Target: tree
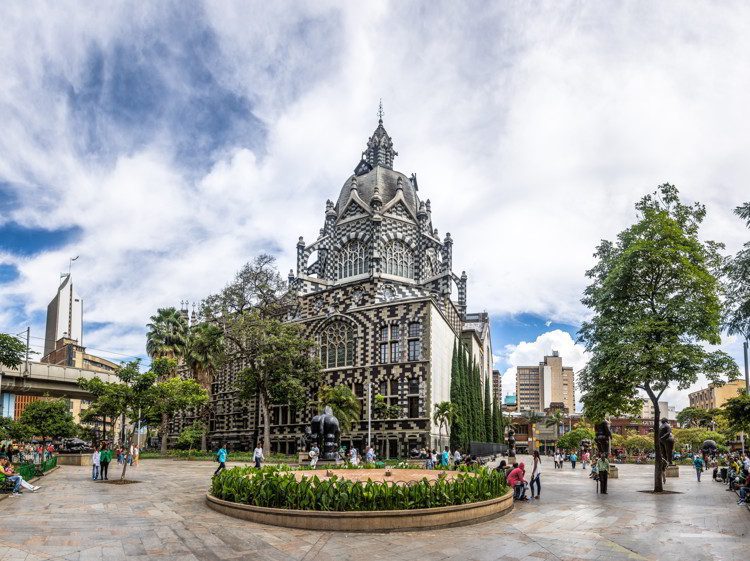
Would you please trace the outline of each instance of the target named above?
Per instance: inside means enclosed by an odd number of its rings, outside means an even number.
[[[681,426],[689,428],[692,427],[709,426],[714,421],[719,410],[717,409],[706,409],[690,407],[687,407],[678,413],[676,419]]]
[[[697,451],[701,449],[703,442],[707,440],[713,440],[723,446],[726,442],[726,437],[721,433],[698,427],[696,428],[690,428],[674,429],[673,432],[675,439],[675,450],[679,450],[687,446],[693,451]]]
[[[544,416],[538,412],[530,411],[525,413],[525,416],[529,425],[529,434],[531,441],[530,449],[530,453],[534,451],[535,447],[535,440],[534,436],[535,428],[536,424],[543,420]]]
[[[724,327],[730,335],[739,335],[746,339],[750,339],[750,242],[746,242],[735,256],[727,260],[725,267],[726,279]],[[734,209],[735,214],[746,222],[746,226],[750,228],[750,201]]]
[[[623,445],[628,454],[643,454],[655,451],[655,442],[653,438],[641,435],[631,435],[626,438]]]
[[[19,420],[21,424],[26,426],[31,434],[41,437],[66,438],[77,434],[78,428],[69,409],[68,401],[64,399],[47,400],[47,399],[30,402],[24,409]]]
[[[34,436],[32,430],[26,425],[7,417],[0,417],[0,439],[4,440],[8,439],[9,440],[24,441],[29,439]]]
[[[223,335],[219,327],[215,324],[203,322],[193,326],[189,331],[185,355],[185,361],[193,376],[203,389],[210,393],[211,386],[213,382],[215,373],[224,358],[224,344]],[[201,450],[205,451],[207,447],[207,422],[210,415],[210,401],[198,410],[204,430],[201,440]]]
[[[579,383],[583,393],[583,400],[588,416],[598,421],[608,414],[636,413],[642,407],[638,391],[644,391],[654,406],[653,435],[656,458],[654,474],[654,492],[663,491],[662,471],[665,467],[659,446],[659,399],[671,384],[683,391],[696,381],[700,372],[712,381],[719,381],[721,376],[736,377],[739,372],[733,360],[724,351],[708,351],[704,345],[720,345],[721,319],[718,282],[715,274],[721,263],[718,244],[701,241],[698,236],[699,227],[705,215],[705,208],[696,202],[692,207],[681,203],[675,186],[664,184],[652,195],[645,196],[636,206],[639,221],[620,233],[616,242],[602,241],[595,254],[599,262],[586,274],[593,281],[587,288],[582,302],[594,312],[593,318],[582,325],[580,337],[590,355],[590,361],[582,371]]]
[[[166,439],[169,423],[176,413],[189,409],[203,407],[208,401],[208,394],[195,379],[183,379],[178,376],[163,377],[162,372],[174,370],[174,359],[160,358],[154,361],[152,368],[156,374],[158,382],[153,386],[152,392],[154,400],[151,410],[160,412],[162,419],[162,438],[161,453],[166,454]]]
[[[485,442],[493,442],[493,416],[492,409],[491,386],[490,377],[485,375],[485,381],[484,385],[485,389],[484,394],[484,414],[485,436]]]
[[[200,421],[196,421],[189,426],[183,429],[179,435],[177,441],[178,446],[188,449],[188,454],[192,453],[192,448],[196,447],[205,433],[206,426]]]
[[[497,443],[502,443],[503,437],[503,420],[502,413],[500,409],[499,405],[495,399],[492,406],[492,442]]]
[[[220,292],[207,298],[202,304],[202,315],[208,323],[213,323],[220,328],[227,346],[224,360],[242,365],[236,384],[243,399],[257,399],[256,413],[262,417],[263,439],[270,448],[270,406],[288,404],[300,410],[307,403],[309,387],[319,380],[321,367],[315,352],[317,344],[303,336],[301,325],[283,322],[290,307],[293,298],[275,267],[275,258],[263,253],[239,271],[232,282]],[[256,431],[260,424],[260,419],[256,418]]]
[[[557,439],[561,438],[560,437],[560,426],[564,423],[565,419],[565,415],[563,411],[557,410],[552,414],[547,417],[544,424],[548,428],[554,426],[556,430],[555,433]]]
[[[146,352],[152,358],[173,358],[178,359],[184,356],[188,338],[188,325],[184,314],[172,307],[158,309],[156,314],[150,317],[151,321],[148,325]]]
[[[557,447],[564,450],[574,450],[579,448],[582,440],[587,439],[593,442],[595,435],[593,430],[586,428],[576,428],[561,436],[557,442]]]
[[[373,406],[373,411],[378,419],[382,420],[380,424],[383,436],[385,435],[386,429],[386,420],[395,419],[399,418],[402,412],[401,407],[389,404],[384,396],[380,394],[376,394],[374,397]],[[385,451],[381,446],[380,454],[384,455]]]
[[[0,332],[0,367],[5,367],[11,369],[17,369],[23,363],[27,349],[26,345],[14,336]]]
[[[435,404],[435,410],[433,415],[433,419],[436,424],[438,424],[439,430],[439,436],[438,447],[442,449],[442,431],[444,427],[449,428],[453,425],[457,412],[457,408],[455,404],[449,401],[444,401],[439,403]]]
[[[745,393],[727,400],[722,407],[726,418],[729,424],[729,428],[736,433],[742,432],[746,433],[750,433],[750,395]]]
[[[463,406],[463,394],[461,368],[459,352],[456,342],[454,340],[451,374],[450,401],[454,406],[455,412],[450,427],[450,447],[454,450],[461,447],[464,441],[465,427],[465,421],[463,415],[464,411]]]
[[[350,387],[342,384],[332,387],[324,384],[318,392],[318,403],[323,407],[330,406],[334,416],[339,420],[342,434],[350,434],[355,428],[361,417],[361,403]]]

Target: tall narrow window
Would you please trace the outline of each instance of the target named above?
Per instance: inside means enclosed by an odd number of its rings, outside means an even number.
[[[379,352],[379,359],[380,363],[401,362],[401,343],[400,345],[401,331],[400,326],[397,322],[393,324],[382,326],[379,332],[378,346]]]
[[[320,347],[321,362],[325,368],[332,368],[353,365],[354,357],[354,340],[353,329],[345,323],[340,321],[330,323],[321,334]]]
[[[344,245],[338,253],[338,278],[341,279],[366,273],[368,269],[368,264],[367,249],[366,244],[359,240],[355,239]]]
[[[409,322],[408,329],[407,353],[409,361],[417,361],[421,360],[421,322]]]
[[[401,277],[410,278],[414,278],[414,261],[413,254],[409,247],[401,240],[395,239],[385,244],[384,253],[385,273]]]

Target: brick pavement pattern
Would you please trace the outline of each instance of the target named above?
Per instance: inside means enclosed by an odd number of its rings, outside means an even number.
[[[580,469],[552,470],[552,462],[545,460],[542,478],[542,500],[516,505],[515,511],[504,517],[477,525],[431,531],[381,534],[353,534],[305,531],[258,525],[221,515],[205,507],[204,496],[215,463],[147,460],[128,472],[139,484],[117,486],[90,481],[90,468],[65,466],[40,480],[42,490],[2,501],[0,528],[0,559],[32,561],[46,559],[128,561],[178,559],[182,561],[243,559],[254,560],[447,560],[662,560],[672,558],[731,560],[746,559],[750,537],[750,512],[735,505],[735,495],[707,478],[697,484],[692,469],[681,467],[680,479],[668,479],[668,487],[683,494],[658,496],[636,492],[650,487],[652,466],[620,465],[620,478],[611,481],[609,495],[596,495],[594,482]],[[120,473],[114,465],[111,474]]]

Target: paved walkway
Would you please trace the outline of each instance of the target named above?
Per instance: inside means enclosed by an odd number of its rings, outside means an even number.
[[[65,466],[41,479],[42,490],[0,502],[0,560],[27,560],[49,559],[131,561],[151,559],[208,560],[246,559],[255,561],[274,560],[465,560],[623,560],[708,559],[733,560],[747,559],[750,542],[750,512],[735,505],[735,495],[708,478],[698,485],[691,469],[681,468],[681,478],[668,480],[668,487],[683,494],[657,496],[636,492],[651,487],[652,466],[620,466],[621,478],[611,481],[608,496],[595,495],[595,485],[581,469],[552,470],[552,462],[544,461],[542,500],[519,504],[510,515],[482,524],[433,531],[381,534],[354,534],[314,532],[257,525],[221,515],[205,507],[204,496],[215,463],[145,460],[131,474],[142,482],[121,487],[90,481],[88,468]]]

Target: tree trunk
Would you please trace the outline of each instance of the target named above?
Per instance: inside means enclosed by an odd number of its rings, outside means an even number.
[[[201,451],[204,452],[207,450],[207,430],[204,430],[201,437]]]
[[[120,479],[123,480],[125,479],[126,472],[131,456],[130,452],[130,448],[132,444],[133,436],[135,430],[135,426],[130,434],[126,434],[127,438],[127,443],[125,444],[124,451],[125,451],[123,468]]]
[[[662,470],[663,472],[662,459],[663,461],[660,445],[659,431],[660,423],[660,414],[658,402],[651,399],[655,410],[654,419],[654,433],[655,455],[654,486],[654,492],[663,492],[663,483]]]
[[[168,428],[169,416],[166,412],[162,414],[161,429],[161,448],[160,452],[163,456],[167,454],[167,436]]]
[[[266,398],[266,396],[261,394],[259,402],[263,419],[263,442],[264,454],[266,453],[270,455],[271,451],[270,438],[270,413]]]

